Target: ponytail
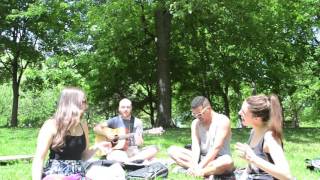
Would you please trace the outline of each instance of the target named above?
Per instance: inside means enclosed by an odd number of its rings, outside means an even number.
[[[279,100],[277,96],[273,94],[269,95],[271,96],[261,95],[257,95],[248,97],[245,101],[249,104],[248,109],[252,112],[255,117],[260,117],[262,121],[263,122],[267,124],[272,132],[273,137],[282,141],[282,123],[283,119],[282,114],[282,108],[280,104]]]
[[[277,139],[280,139],[282,142],[282,138],[283,134],[282,131],[283,119],[282,112],[282,108],[280,104],[279,100],[277,96],[273,94],[272,93],[269,97],[270,107],[270,130],[272,131],[272,135]]]

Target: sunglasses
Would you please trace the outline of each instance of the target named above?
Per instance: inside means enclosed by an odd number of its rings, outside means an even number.
[[[200,111],[202,112],[200,112],[196,114],[195,115],[192,111],[192,116],[196,118],[201,118],[204,113],[209,107],[210,106],[207,106]]]

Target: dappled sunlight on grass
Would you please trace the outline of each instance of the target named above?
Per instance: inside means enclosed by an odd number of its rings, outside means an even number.
[[[320,128],[303,128],[295,129],[287,128],[289,129],[285,129],[285,140],[289,142],[300,143],[320,143]]]
[[[32,166],[31,162],[18,162],[20,163],[16,163],[8,165],[1,165],[0,168],[0,180],[31,180],[31,166]]]
[[[307,158],[311,158],[320,157],[320,128],[301,128],[297,129],[284,129],[284,146],[285,154],[290,166],[293,175],[300,180],[311,180],[320,178],[320,172],[315,173],[306,169],[304,160]],[[31,154],[35,152],[36,139],[39,129],[31,128],[14,129],[4,128],[0,128],[0,155]],[[190,128],[186,128],[182,129],[168,129],[161,135],[144,135],[145,145],[157,145],[160,149],[160,151],[156,158],[169,158],[167,154],[167,150],[171,145],[182,146],[192,143],[191,142]],[[0,177],[14,177],[14,179],[30,179],[31,173],[31,162],[20,162],[4,166],[0,166]],[[240,158],[238,156],[235,151],[234,146],[236,142],[247,142],[249,135],[251,129],[232,129],[231,149],[234,162],[235,162],[236,167],[246,167],[246,162]],[[170,172],[168,179],[195,179],[195,178],[180,174],[175,174]],[[94,141],[94,135],[91,129],[90,134],[90,140],[92,144]]]
[[[0,128],[0,145],[1,143],[0,150],[0,155],[8,155],[29,154],[33,154],[35,150],[36,146],[36,140],[39,129],[31,128],[18,128],[20,129],[14,128]]]

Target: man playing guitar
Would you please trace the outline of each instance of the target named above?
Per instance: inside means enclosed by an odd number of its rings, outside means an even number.
[[[143,145],[144,140],[143,139],[143,125],[141,120],[131,115],[132,109],[132,104],[130,100],[125,98],[119,102],[119,106],[118,110],[120,115],[114,117],[99,124],[94,127],[94,132],[98,135],[106,137],[106,139],[116,142],[112,148],[110,152],[107,152],[107,160],[113,160],[123,162],[130,162],[140,160],[149,160],[153,158],[159,150],[156,146],[149,146],[139,150],[138,147]],[[111,131],[105,130],[109,128],[116,129],[118,133],[111,133]],[[129,133],[133,133],[133,135],[126,138],[117,138],[123,136]]]

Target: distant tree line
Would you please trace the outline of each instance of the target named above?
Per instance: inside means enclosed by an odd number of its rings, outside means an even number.
[[[259,1],[245,0],[211,1],[183,0],[179,1],[145,0],[121,0],[103,1],[95,0],[63,1],[23,0],[13,1],[5,0],[0,6],[0,69],[1,97],[6,93],[9,97],[1,98],[0,111],[7,112],[0,115],[2,125],[17,127],[20,120],[33,125],[38,125],[52,114],[59,89],[64,86],[79,86],[89,94],[90,110],[87,115],[88,119],[96,117],[106,118],[117,113],[117,102],[125,96],[133,101],[135,113],[143,114],[152,126],[172,127],[190,118],[190,101],[194,95],[203,95],[208,97],[216,110],[224,113],[237,122],[237,113],[244,98],[252,94],[261,93],[275,93],[279,95],[284,107],[286,119],[293,126],[298,127],[301,122],[306,124],[316,122],[320,114],[320,83],[319,79],[320,69],[319,63],[320,55],[320,27],[319,0],[283,1]]]

